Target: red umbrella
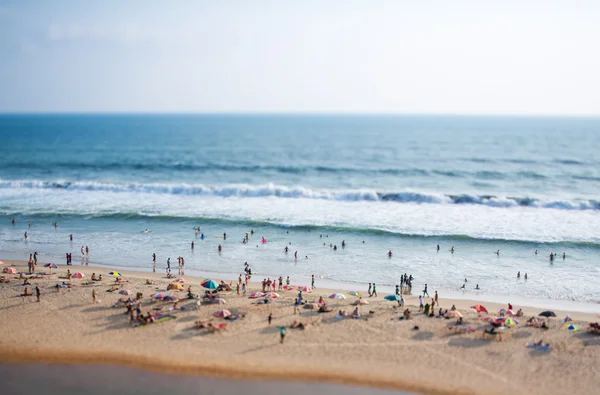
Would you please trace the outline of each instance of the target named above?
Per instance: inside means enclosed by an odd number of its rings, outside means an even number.
[[[75,278],[80,279],[86,276],[84,275],[86,274],[80,273],[82,272],[77,272],[72,275],[72,278]]]
[[[488,313],[488,310],[483,306],[479,304],[478,304],[474,306],[471,306],[471,308],[475,309],[478,313],[483,312]]]
[[[223,309],[221,310],[219,310],[214,313],[213,312],[213,316],[217,317],[224,318],[231,316],[231,312],[229,310]]]

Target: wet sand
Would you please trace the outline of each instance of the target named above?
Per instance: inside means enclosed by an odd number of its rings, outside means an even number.
[[[2,394],[7,395],[24,395],[37,394],[60,395],[78,395],[135,394],[158,395],[170,394],[185,395],[238,395],[242,394],[253,395],[279,395],[283,393],[289,395],[321,394],[340,395],[412,395],[406,392],[322,383],[310,383],[298,382],[237,380],[218,378],[181,375],[162,374],[134,368],[97,365],[68,365],[35,363],[37,364],[16,364],[0,363],[0,377],[4,378],[2,384]]]

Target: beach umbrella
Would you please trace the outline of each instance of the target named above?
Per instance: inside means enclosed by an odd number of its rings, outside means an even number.
[[[80,279],[85,277],[85,274],[81,273],[82,272],[77,272],[72,275],[72,278],[75,278]]]
[[[201,286],[208,289],[217,289],[218,287],[218,285],[213,281],[209,279],[205,279],[202,283],[201,281]]]
[[[225,318],[231,316],[231,312],[230,311],[225,309],[220,309],[222,310],[219,310],[214,313],[213,312],[213,316],[221,318]]]
[[[176,282],[181,283],[185,283],[188,281],[184,278],[178,278],[176,281]]]
[[[50,274],[53,268],[55,269],[59,267],[55,264],[53,263],[48,263],[44,265],[44,267],[48,267],[50,270]]]
[[[12,274],[17,274],[17,273],[16,269],[12,267],[8,267],[3,269],[3,273]]]
[[[311,288],[307,286],[299,286],[296,288],[300,291],[302,291],[308,293],[312,293],[312,288]]]
[[[212,303],[217,304],[226,304],[226,303],[225,299],[221,298],[217,298],[213,299]]]
[[[556,317],[556,314],[552,311],[543,311],[545,312],[541,312],[538,316],[541,316],[549,318],[550,317]]]
[[[110,275],[115,277],[119,277],[122,276],[121,273],[114,271],[112,271],[108,273]]]
[[[479,304],[478,304],[474,306],[471,306],[471,308],[475,309],[478,313],[483,312],[488,313],[488,310],[483,306]]]
[[[362,297],[362,294],[361,293],[354,290],[350,291],[347,293],[352,296],[358,297]]]
[[[286,290],[290,291],[295,289],[296,288],[292,285],[285,285],[282,287],[285,291]]]
[[[399,296],[394,294],[395,295],[387,295],[383,298],[386,300],[391,301],[399,301],[400,299],[400,297]]]
[[[572,324],[567,324],[569,325],[565,325],[564,328],[575,332],[580,330],[580,327],[577,326]]]
[[[168,294],[163,292],[159,292],[152,296],[156,299],[163,299],[169,296]]]
[[[274,292],[268,292],[263,296],[270,298],[278,298],[279,296],[280,295]]]
[[[367,300],[363,299],[358,299],[352,304],[357,305],[366,305],[370,303]]]
[[[514,319],[509,317],[504,320],[504,325],[507,326],[511,327],[516,325],[519,322]]]
[[[121,290],[120,289],[119,294],[126,295],[130,295],[133,293],[130,290],[124,289],[125,290]]]
[[[257,298],[264,297],[265,295],[264,293],[260,292],[254,292],[249,294],[249,298],[255,299]]]
[[[339,293],[335,293],[331,295],[329,295],[330,300],[331,299],[346,299],[346,298],[343,294]]]

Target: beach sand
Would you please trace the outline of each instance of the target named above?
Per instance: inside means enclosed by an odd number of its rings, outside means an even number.
[[[0,284],[0,360],[4,362],[34,362],[129,366],[160,372],[255,380],[310,381],[347,384],[428,394],[572,394],[595,393],[600,386],[600,338],[586,333],[587,321],[598,321],[594,314],[578,313],[570,314],[583,329],[578,334],[564,329],[559,319],[567,312],[556,311],[559,318],[550,319],[550,331],[525,326],[525,318],[539,313],[540,309],[519,306],[525,313],[516,327],[503,331],[503,341],[482,338],[486,325],[470,307],[474,301],[440,299],[441,307],[449,309],[453,304],[463,313],[466,323],[477,329],[475,333],[457,334],[447,328],[455,321],[427,317],[418,312],[417,296],[406,297],[414,319],[406,321],[397,320],[402,311],[381,295],[360,308],[361,319],[336,319],[339,308],[351,313],[353,297],[340,301],[327,299],[334,312],[320,314],[313,310],[301,309],[302,315],[294,315],[295,291],[280,291],[281,297],[266,305],[251,304],[255,301],[232,293],[225,293],[226,305],[203,304],[197,309],[194,301],[184,300],[179,303],[186,310],[170,311],[177,319],[140,327],[131,326],[124,307],[112,308],[117,299],[126,297],[117,292],[106,292],[114,283],[106,268],[70,266],[71,271],[85,273],[87,277],[71,281],[75,287],[58,291],[54,286],[59,280],[57,274],[41,279],[31,279],[30,292],[38,285],[43,293],[39,304],[34,297],[19,297],[25,288],[17,275],[5,275],[13,281]],[[159,290],[164,291],[170,281],[162,274],[121,271],[123,278],[130,281],[121,288],[144,293],[143,313],[162,306],[165,313],[173,303],[151,301],[150,296]],[[195,320],[213,318],[212,313],[222,307],[246,314],[245,318],[228,323],[226,332],[216,334],[193,328]],[[308,329],[288,329],[284,344],[280,344],[278,326],[288,326],[295,320],[313,324]],[[542,339],[553,347],[550,352],[530,351],[524,344]],[[303,295],[308,301],[329,295],[333,290],[317,289],[312,293]],[[195,293],[204,292],[199,284],[202,279],[185,276]],[[85,286],[92,272],[104,275],[104,282]],[[19,271],[27,269],[26,262],[7,262]],[[484,303],[491,313],[506,305]],[[68,267],[62,266],[54,272],[64,276]],[[92,304],[93,289],[98,293],[99,303]],[[259,290],[260,285],[252,283],[248,292]],[[170,292],[185,299],[186,291]],[[266,321],[270,312],[274,317],[270,327]],[[155,281],[157,285],[145,285],[145,278]],[[213,323],[228,322],[215,317]]]

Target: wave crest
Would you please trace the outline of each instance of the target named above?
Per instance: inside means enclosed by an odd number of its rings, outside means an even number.
[[[0,180],[0,188],[11,189],[60,189],[82,191],[93,191],[121,193],[148,193],[182,195],[214,196],[228,198],[234,197],[245,198],[256,198],[261,197],[317,199],[340,201],[362,201],[431,204],[467,204],[506,208],[515,207],[527,207],[572,210],[600,210],[600,201],[590,199],[556,200],[547,201],[531,197],[508,197],[489,195],[455,194],[440,194],[410,191],[392,192],[381,192],[369,189],[357,189],[341,190],[319,189],[297,186],[287,186],[271,184],[259,185],[235,184],[220,186],[212,186],[201,184],[173,184],[151,183],[147,184],[129,183],[108,183],[89,181],[74,181],[6,180]]]

